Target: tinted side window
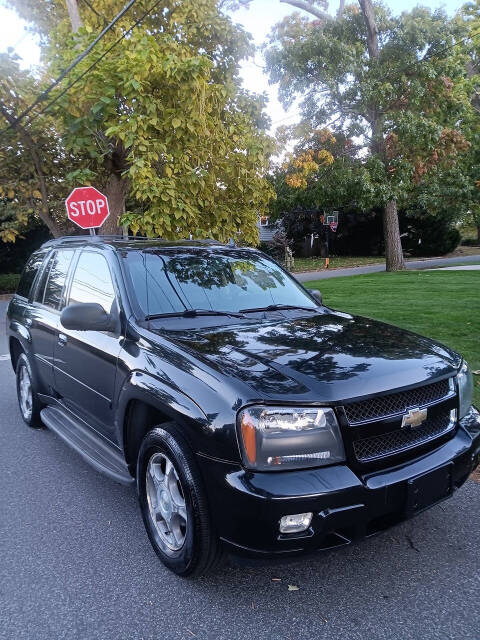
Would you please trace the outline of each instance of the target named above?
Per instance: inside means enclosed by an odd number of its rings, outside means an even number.
[[[47,262],[43,267],[41,273],[40,278],[36,287],[34,300],[37,302],[43,303],[46,281],[47,281],[52,264],[55,257],[55,253],[56,252],[52,253]]]
[[[28,298],[30,293],[31,288],[36,275],[40,268],[48,250],[42,250],[33,254],[27,263],[22,273],[17,290],[17,294],[26,298]]]
[[[53,262],[50,269],[44,295],[43,303],[48,306],[58,310],[61,301],[62,293],[66,278],[73,255],[73,250],[60,250],[55,253]]]
[[[109,268],[106,259],[101,254],[84,251],[79,258],[72,283],[68,304],[77,303],[99,303],[109,314],[115,297],[115,292]]]

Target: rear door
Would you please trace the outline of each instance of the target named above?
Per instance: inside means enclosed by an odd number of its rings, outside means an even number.
[[[29,312],[26,316],[26,322],[30,332],[32,344],[32,351],[41,388],[44,393],[52,394],[54,385],[53,366],[54,348],[57,338],[60,311],[65,290],[65,285],[70,265],[74,255],[74,249],[60,249],[52,251],[47,259],[39,276],[33,296],[33,301]]]
[[[113,417],[112,404],[114,392],[117,360],[121,347],[121,332],[69,330],[60,325],[58,339],[55,344],[55,389],[61,395],[66,406],[96,430],[111,438],[113,433]],[[81,303],[98,303],[109,313],[118,308],[117,287],[114,281],[113,269],[104,253],[88,248],[82,251],[75,266],[66,304]]]

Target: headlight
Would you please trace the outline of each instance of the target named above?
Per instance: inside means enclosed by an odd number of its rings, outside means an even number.
[[[457,380],[459,396],[459,419],[462,419],[468,412],[472,404],[473,396],[473,377],[467,363],[464,361],[457,376]]]
[[[337,463],[345,460],[344,446],[334,411],[329,408],[306,407],[298,408],[253,406],[242,410],[238,417],[238,428],[243,460],[246,467],[258,470],[279,470],[318,466]]]

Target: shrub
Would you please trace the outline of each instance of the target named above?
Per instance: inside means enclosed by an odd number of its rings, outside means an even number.
[[[42,243],[49,239],[50,235],[47,228],[39,224],[23,232],[21,236],[13,243],[0,243],[0,273],[5,273],[14,271],[20,273],[31,254],[40,247]]]
[[[414,256],[428,256],[443,255],[452,251],[457,247],[460,242],[461,236],[460,232],[454,227],[452,221],[439,215],[431,215],[422,211],[405,213],[401,217],[401,231],[405,234],[402,240],[403,250]]]
[[[461,242],[461,245],[464,246],[471,246],[475,247],[480,245],[480,241],[475,238],[463,238]]]
[[[7,293],[13,293],[16,291],[20,277],[20,274],[0,274],[0,294]]]

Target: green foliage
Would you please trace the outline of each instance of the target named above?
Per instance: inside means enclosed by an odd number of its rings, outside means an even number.
[[[0,239],[12,242],[27,229],[30,221],[37,222],[40,218],[49,217],[54,225],[66,227],[64,202],[65,184],[60,167],[64,165],[72,168],[81,161],[81,156],[73,157],[65,151],[58,136],[54,120],[48,116],[42,120],[38,119],[33,122],[28,132],[33,145],[37,147],[41,156],[41,173],[48,187],[48,194],[46,200],[42,200],[42,187],[31,151],[24,136],[15,129],[9,128],[3,133],[0,146]],[[38,90],[38,81],[32,73],[20,69],[18,56],[0,53],[0,106],[13,114],[19,114],[34,98]],[[2,127],[8,123],[1,119]]]
[[[0,274],[0,294],[10,293],[14,293],[16,291],[20,278],[20,274],[4,273],[6,274]]]
[[[370,179],[370,175],[363,163],[358,160],[358,146],[350,139],[340,132],[333,137],[329,131],[324,129],[309,131],[308,129],[296,146],[293,153],[293,159],[302,158],[309,150],[315,154],[322,151],[330,154],[334,162],[320,164],[316,170],[311,171],[305,179],[305,183],[300,185],[291,179],[291,159],[273,170],[270,177],[277,196],[269,205],[273,218],[278,218],[289,212],[300,209],[341,210],[354,208],[363,209],[370,205],[374,195],[374,186]],[[298,137],[298,128],[294,127],[287,131],[280,132],[280,140],[285,136],[292,138]]]
[[[6,242],[1,246],[0,255],[0,273],[6,273],[11,272],[20,273],[31,254],[40,247],[43,242],[47,241],[50,237],[48,230],[42,223],[37,222],[33,216],[29,221],[25,229],[22,229],[21,234],[16,237],[15,242]]]
[[[414,256],[435,256],[444,255],[455,250],[460,243],[461,235],[459,231],[452,223],[451,218],[437,214],[429,214],[422,210],[405,212],[401,217],[401,229],[405,234],[403,244],[404,250]]]
[[[330,126],[335,134],[340,130],[348,140],[358,135],[365,148],[348,167],[353,175],[347,174],[345,184],[360,186],[361,201],[369,200],[369,206],[382,206],[390,199],[396,199],[401,207],[407,204],[418,185],[428,179],[432,183],[441,177],[441,172],[459,167],[459,160],[470,146],[457,126],[469,113],[469,84],[466,78],[466,57],[460,47],[451,46],[466,34],[466,27],[454,20],[449,20],[444,12],[418,8],[394,17],[383,5],[376,5],[375,12],[379,34],[380,52],[378,58],[368,58],[365,20],[355,5],[346,8],[342,18],[320,23],[295,14],[288,17],[275,27],[266,50],[267,67],[272,81],[279,83],[279,95],[286,106],[299,96],[304,119],[314,127]],[[316,203],[322,199],[317,194]]]
[[[49,95],[57,100],[46,116],[35,119],[32,128],[46,163],[53,217],[59,212],[57,193],[64,199],[72,185],[91,183],[108,194],[114,229],[123,213],[122,222],[135,232],[166,237],[212,237],[225,240],[240,233],[246,242],[257,243],[256,217],[265,210],[273,192],[265,176],[273,144],[265,131],[264,100],[241,89],[238,72],[240,60],[249,52],[250,42],[246,34],[219,11],[216,0],[166,0],[113,48],[109,49],[146,10],[145,3],[136,3],[69,76],[69,80],[80,77],[94,61],[99,63],[65,94],[60,96],[67,80]],[[30,16],[41,38],[44,73],[40,79],[30,75],[24,78],[18,68],[9,75],[18,86],[18,100],[10,109],[17,115],[37,92],[74,60],[92,41],[105,25],[105,16],[111,19],[125,4],[120,0],[99,0],[92,4],[78,3],[83,26],[73,34],[62,0],[39,3],[29,0],[11,0],[10,4],[24,17]],[[8,134],[13,142],[7,149],[12,169],[12,181],[16,162],[22,155],[17,132]],[[31,159],[24,155],[26,171],[31,171]]]
[[[256,218],[273,194],[264,176],[272,144],[261,128],[265,123],[262,113],[263,101],[239,89],[238,62],[247,53],[248,37],[219,12],[213,0],[187,0],[181,3],[174,1],[164,3],[162,10],[133,31],[60,101],[59,115],[64,121],[66,146],[72,153],[85,152],[90,158],[85,168],[93,182],[106,182],[113,168],[127,180],[130,196],[141,205],[128,210],[121,220],[135,232],[166,237],[209,236],[225,240],[241,231],[249,242],[257,242]],[[83,50],[102,26],[95,14],[84,11],[85,26],[73,35],[63,22],[56,29],[50,50],[52,69],[59,70],[72,60],[79,48]],[[93,55],[100,56],[136,16],[129,11],[116,31],[102,40]],[[101,14],[114,15],[123,5],[117,0],[105,0],[94,5]],[[79,74],[92,62],[89,58],[77,68]]]

